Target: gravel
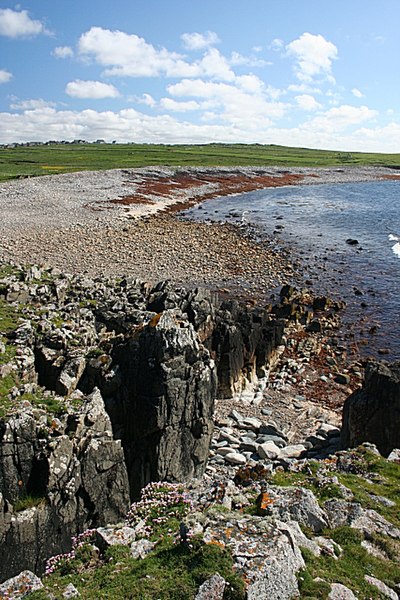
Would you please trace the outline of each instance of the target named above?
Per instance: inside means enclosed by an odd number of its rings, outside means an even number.
[[[231,175],[242,173],[248,175],[264,173],[274,175],[293,173],[306,175],[303,184],[352,182],[376,179],[394,173],[389,169],[372,167],[335,169],[283,168],[192,168],[178,169],[159,167],[74,173],[16,180],[0,184],[0,260],[9,262],[46,264],[72,273],[85,272],[93,276],[130,274],[145,280],[171,279],[180,284],[198,284],[246,295],[262,294],[293,279],[300,264],[268,246],[268,242],[259,244],[249,239],[237,228],[231,225],[193,223],[180,221],[174,215],[158,212],[177,203],[177,197],[143,197],[143,202],[128,207],[115,204],[110,201],[133,195],[140,184],[146,181],[173,177],[176,172],[200,174],[204,179],[207,173]],[[198,197],[198,190],[192,188],[180,192],[178,202],[184,203]]]

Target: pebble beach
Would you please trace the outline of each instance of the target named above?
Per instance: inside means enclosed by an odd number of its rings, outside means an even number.
[[[267,241],[258,243],[239,227],[226,224],[192,223],[179,219],[176,211],[200,203],[205,199],[272,186],[368,181],[396,177],[391,169],[382,167],[302,168],[283,169],[276,167],[266,169],[246,167],[236,168],[148,168],[84,172],[15,180],[0,184],[0,261],[43,264],[71,273],[86,273],[91,276],[110,276],[128,274],[147,281],[169,279],[183,285],[203,285],[222,292],[227,291],[259,298],[281,284],[292,281],[301,266],[299,261],[288,252],[275,250]]]

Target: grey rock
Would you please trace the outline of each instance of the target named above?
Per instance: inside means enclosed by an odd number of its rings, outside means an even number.
[[[67,396],[71,394],[76,388],[83,373],[86,366],[85,357],[79,356],[71,359],[65,363],[57,380],[55,388],[58,394]]]
[[[0,597],[12,600],[18,600],[27,596],[31,593],[39,590],[44,587],[42,581],[32,572],[26,569],[14,577],[9,579],[0,585]]]
[[[280,454],[280,448],[272,441],[264,443],[257,446],[257,452],[262,459],[275,460]]]
[[[374,510],[370,509],[363,509],[360,504],[343,500],[332,499],[324,502],[324,509],[329,521],[330,527],[334,528],[346,525],[359,529],[367,533],[371,532],[377,532],[386,535],[395,539],[400,539],[400,530]]]
[[[132,542],[130,548],[130,552],[132,557],[136,559],[143,559],[152,551],[156,544],[156,542],[153,542],[147,539],[140,539],[140,540]]]
[[[95,543],[102,553],[111,546],[118,545],[130,545],[136,538],[136,532],[134,528],[126,526],[122,527],[97,527],[95,535]]]
[[[245,456],[243,454],[236,452],[232,452],[225,455],[225,459],[228,463],[236,465],[241,465],[246,464],[247,460]]]
[[[355,392],[346,399],[343,409],[343,413],[341,437],[341,444],[343,448],[354,447],[364,442],[373,442],[384,456],[388,456],[393,449],[400,447],[400,430],[398,426],[398,415],[400,411],[400,362],[390,365],[372,362],[367,364],[365,372],[365,380],[362,389]]]
[[[363,576],[367,582],[371,585],[377,588],[380,593],[389,598],[392,600],[398,600],[398,594],[392,589],[384,583],[378,579],[374,577],[367,575]]]
[[[328,525],[326,516],[320,507],[316,498],[312,492],[305,488],[297,487],[295,488],[291,487],[270,488],[275,497],[269,508],[269,513],[281,520],[286,522],[291,521],[295,521],[310,528],[317,534]]]
[[[398,448],[394,448],[396,449],[393,449],[387,458],[388,461],[393,462],[400,463],[400,449]]]
[[[345,586],[341,584],[337,583],[331,583],[331,590],[328,596],[328,600],[357,600],[357,598],[351,590]]]
[[[298,458],[300,457],[306,453],[307,449],[304,444],[297,444],[293,445],[287,446],[281,449],[280,452],[279,458],[282,459],[294,458]]]
[[[223,600],[224,590],[225,590],[226,582],[223,577],[216,573],[208,579],[200,586],[194,600]]]
[[[63,593],[63,598],[67,599],[74,598],[82,596],[81,595],[75,586],[71,583],[69,583],[65,589]]]

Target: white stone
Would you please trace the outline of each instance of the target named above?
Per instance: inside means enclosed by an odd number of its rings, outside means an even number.
[[[296,458],[300,457],[302,453],[306,451],[306,447],[302,444],[297,444],[295,445],[287,446],[281,449],[280,452],[279,458],[281,459],[290,458]]]
[[[230,463],[239,465],[246,464],[247,460],[245,456],[239,453],[235,452],[231,452],[225,456],[225,460]]]
[[[384,583],[378,579],[374,577],[367,575],[363,576],[367,582],[377,588],[381,594],[393,600],[398,600],[398,596],[396,592]]]
[[[331,591],[328,596],[328,600],[357,600],[357,598],[350,589],[343,585],[338,583],[332,583],[331,586]]]
[[[281,450],[273,441],[269,441],[264,443],[257,446],[257,452],[262,459],[275,460],[280,454]]]

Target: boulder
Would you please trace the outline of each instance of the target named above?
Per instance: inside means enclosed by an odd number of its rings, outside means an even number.
[[[341,437],[341,444],[342,448],[354,447],[364,442],[370,442],[375,444],[383,456],[388,456],[393,449],[400,447],[400,429],[398,425],[400,416],[400,362],[389,365],[385,363],[371,362],[366,366],[364,383],[362,389],[356,391],[348,397],[344,405],[343,410]]]
[[[33,572],[26,570],[20,573],[16,576],[6,581],[0,585],[0,597],[10,600],[18,600],[27,596],[31,593],[39,590],[44,587],[42,582]]]

